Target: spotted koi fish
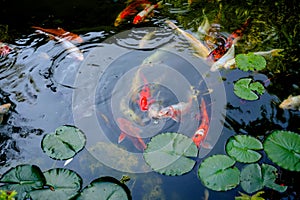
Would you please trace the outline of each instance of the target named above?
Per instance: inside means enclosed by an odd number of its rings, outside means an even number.
[[[0,43],[0,56],[5,56],[11,52],[11,48],[7,45],[1,42]]]
[[[248,27],[252,20],[252,18],[248,18],[245,23],[240,27],[242,28],[237,29],[233,32],[231,34],[226,40],[225,43],[220,45],[212,51],[209,54],[207,58],[208,61],[216,62],[217,61],[231,48],[231,46],[235,44],[243,35],[247,27]]]

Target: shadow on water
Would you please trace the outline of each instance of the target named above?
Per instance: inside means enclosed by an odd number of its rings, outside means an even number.
[[[96,112],[96,120],[100,125],[106,139],[104,143],[98,132],[88,135],[88,139],[95,143],[80,153],[68,166],[78,172],[84,179],[84,185],[100,175],[121,177],[123,173],[100,162],[93,154],[98,152],[107,153],[112,161],[118,160],[118,165],[126,168],[132,179],[128,184],[135,199],[200,199],[204,194],[204,187],[197,177],[197,171],[201,158],[190,173],[177,177],[168,177],[152,172],[137,174],[131,172],[142,169],[136,166],[142,161],[130,154],[140,153],[128,139],[117,145],[118,138],[121,131],[114,116],[127,117],[127,113],[120,112],[123,98],[128,102],[125,109],[136,111],[142,122],[130,121],[143,130],[142,137],[147,143],[151,137],[164,131],[183,131],[190,137],[200,122],[196,120],[200,100],[203,96],[208,103],[210,116],[215,99],[210,95],[205,95],[209,90],[210,85],[224,84],[227,102],[223,102],[227,114],[213,120],[224,121],[224,128],[220,133],[220,139],[215,141],[215,147],[206,156],[217,154],[225,154],[224,146],[229,137],[236,134],[248,134],[263,140],[272,130],[281,129],[299,132],[299,112],[279,109],[278,104],[289,95],[297,95],[300,91],[299,59],[300,29],[299,4],[296,0],[287,1],[208,1],[196,0],[189,6],[186,1],[166,1],[166,6],[155,13],[155,17],[145,24],[135,27],[127,22],[118,28],[112,26],[117,14],[124,8],[124,1],[35,1],[5,1],[1,3],[1,16],[15,16],[0,18],[0,24],[8,25],[8,37],[0,36],[0,40],[12,46],[12,52],[5,57],[0,56],[0,104],[11,103],[13,108],[4,116],[4,120],[0,127],[0,156],[1,174],[11,167],[25,163],[35,163],[43,169],[63,166],[63,162],[50,160],[40,149],[40,142],[43,135],[49,133],[62,124],[73,124],[72,96],[78,85],[74,84],[78,72],[83,65],[81,61],[73,59],[60,43],[50,39],[44,35],[35,33],[31,26],[39,25],[51,28],[59,26],[79,33],[85,42],[76,45],[83,53],[85,58],[89,57],[94,49],[114,50],[113,44],[102,44],[103,41],[125,30],[146,26],[167,29],[163,22],[166,18],[177,21],[180,27],[196,35],[198,27],[206,15],[210,22],[220,23],[222,32],[228,34],[237,28],[250,16],[254,18],[251,26],[236,46],[236,54],[269,50],[277,48],[284,49],[281,57],[266,57],[267,67],[264,71],[250,73],[237,70],[221,70],[222,81],[207,85],[202,78],[187,62],[168,52],[163,55],[164,62],[142,70],[149,82],[154,95],[158,98],[162,107],[189,100],[189,84],[194,86],[201,92],[194,104],[194,112],[184,118],[193,124],[176,123],[173,119],[162,120],[157,124],[143,112],[140,111],[136,102],[143,85],[141,80],[132,92],[128,92],[132,87],[136,69],[146,58],[155,53],[157,48],[155,45],[141,51],[133,48],[141,37],[139,29],[133,29],[133,34],[115,44],[131,50],[115,60],[102,60],[111,64],[94,84],[96,88],[94,96],[95,106],[91,108],[89,104],[78,112],[89,127],[89,112]],[[242,101],[233,92],[233,83],[243,77],[250,77],[264,84],[267,91],[256,101]],[[279,169],[281,182],[290,186],[287,192],[282,194],[266,189],[267,196],[271,199],[299,199],[299,183],[298,174]],[[159,36],[165,39],[160,46],[163,46],[171,41],[176,43],[175,49],[190,53],[187,43],[179,36],[168,30]],[[232,199],[243,189],[239,188],[223,193],[210,191],[210,199]],[[114,148],[106,144],[107,140],[129,153],[125,160],[114,154]],[[190,81],[185,84],[173,79],[172,70]],[[182,88],[176,95],[166,86],[174,85],[174,88]],[[168,71],[168,77],[163,70],[165,66]],[[166,66],[173,66],[171,70]],[[269,159],[263,162],[270,163]]]

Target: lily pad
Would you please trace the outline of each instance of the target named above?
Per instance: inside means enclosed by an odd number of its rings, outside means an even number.
[[[260,55],[256,55],[252,53],[247,53],[249,54],[238,54],[235,59],[236,59],[236,64],[238,68],[244,71],[248,71],[250,70],[252,71],[257,70],[261,70],[265,68],[266,66],[266,61],[264,57]]]
[[[75,196],[81,188],[82,182],[82,180],[80,176],[72,170],[60,168],[54,168],[56,169],[51,169],[43,173],[46,179],[46,185],[50,187],[48,187],[43,189],[35,190],[34,190],[28,193],[33,200],[38,199],[48,200],[57,199],[70,199]]]
[[[123,200],[128,200],[132,199],[130,192],[126,185],[123,184],[114,178],[110,177],[102,177],[93,181],[85,188],[83,190],[77,197],[76,200],[89,200],[93,199],[102,200],[118,200],[122,199]]]
[[[300,171],[300,135],[296,133],[288,131],[283,131],[277,130],[275,131],[274,131],[268,136],[264,142],[264,149],[268,157],[275,163],[281,167],[288,170],[293,171]]]
[[[214,155],[204,160],[201,164],[198,170],[198,176],[202,182],[207,188],[218,191],[226,191],[234,188],[238,185],[240,180],[239,178],[240,172],[235,166],[234,168],[235,160],[226,155]]]
[[[229,156],[240,162],[245,163],[250,163],[258,161],[261,158],[261,154],[255,151],[255,150],[259,150],[263,149],[263,146],[261,142],[255,138],[251,136],[243,135],[237,135],[232,137],[228,140],[228,141],[226,145],[226,151]]]
[[[7,190],[11,191],[15,190],[17,193],[17,199],[24,199],[28,192],[35,189],[40,189],[44,186],[45,182],[45,178],[40,168],[34,165],[19,165],[9,170],[1,177],[0,182],[5,184],[0,187],[1,190]]]
[[[83,132],[81,131],[77,128],[73,126],[61,126],[61,127],[56,128],[55,133],[50,133],[44,136],[43,140],[42,141],[42,148],[46,154],[50,157],[55,159],[64,160],[68,159],[72,157],[77,153],[84,148],[86,142],[86,138]]]
[[[252,82],[252,79],[250,78],[243,78],[239,80],[234,84],[234,93],[239,97],[246,100],[256,100],[260,97],[257,95],[261,95],[264,93],[265,89],[263,85],[259,82]]]
[[[162,174],[173,176],[177,175],[181,175],[191,171],[194,166],[196,162],[192,158],[197,156],[198,150],[192,139],[184,135],[177,133],[163,133],[165,134],[160,134],[152,138],[148,144],[146,149],[144,152],[144,158],[147,163],[153,170]]]
[[[255,194],[251,196],[244,194],[240,192],[238,193],[242,196],[239,196],[235,197],[235,200],[266,200],[262,197],[260,196],[265,193],[263,192],[265,191],[260,191]]]
[[[278,191],[280,192],[284,192],[287,188],[286,186],[282,186],[275,183],[276,178],[277,170],[276,168],[270,165],[264,164],[263,163],[261,168],[258,164],[250,164],[248,165],[242,169],[240,177],[241,177],[241,187],[248,193],[252,193],[257,191],[261,189],[265,186]]]

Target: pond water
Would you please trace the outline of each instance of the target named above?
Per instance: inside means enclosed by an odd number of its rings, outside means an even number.
[[[87,137],[86,147],[65,167],[75,171],[82,177],[84,186],[100,176],[112,176],[119,179],[125,174],[130,176],[132,180],[127,183],[134,199],[203,199],[205,188],[197,177],[197,169],[203,159],[214,154],[226,154],[225,145],[228,138],[236,134],[248,134],[262,140],[273,130],[287,130],[299,132],[300,112],[292,110],[283,110],[278,107],[281,101],[291,95],[300,95],[299,57],[298,53],[300,46],[299,5],[298,1],[201,1],[164,1],[162,8],[156,10],[153,17],[147,22],[135,26],[126,21],[118,28],[113,25],[117,16],[126,6],[124,1],[56,1],[31,1],[26,3],[1,2],[0,11],[4,17],[0,19],[0,40],[11,47],[11,52],[5,56],[0,56],[0,104],[11,103],[11,107],[0,126],[1,151],[0,174],[17,165],[28,163],[37,165],[43,170],[58,167],[64,167],[64,162],[51,159],[41,150],[41,140],[45,134],[53,132],[58,127],[65,124],[74,125],[83,130]],[[135,142],[128,137],[118,145],[118,140],[121,130],[118,119],[125,118],[141,130],[140,134],[146,144],[155,135],[165,132],[178,132],[192,137],[200,122],[199,117],[201,99],[205,100],[211,121],[207,141],[212,145],[212,149],[200,148],[197,164],[192,171],[182,176],[169,177],[153,172],[144,161],[140,150],[135,147]],[[184,30],[195,35],[200,33],[196,31],[204,19],[205,15],[211,23],[221,24],[222,35],[228,35],[243,24],[248,17],[253,17],[252,24],[235,46],[236,54],[277,49],[284,49],[282,56],[266,57],[267,65],[265,70],[257,72],[246,72],[236,69],[221,69],[212,73],[206,62],[195,56],[188,42],[179,34],[170,29],[163,21],[172,20]],[[137,103],[139,94],[146,84],[162,108],[180,102],[188,102],[193,93],[197,93],[189,113],[185,115],[177,122],[172,119],[154,119],[146,112],[141,111]],[[61,42],[49,39],[46,35],[37,33],[31,26],[40,26],[46,28],[62,27],[66,30],[79,34],[83,42],[74,44],[83,52],[83,61],[64,48]],[[300,199],[299,172],[290,172],[278,167],[280,175],[278,182],[289,186],[287,192],[279,193],[269,189],[264,189],[266,199]],[[245,77],[250,77],[264,84],[266,91],[257,101],[242,100],[233,93],[233,86],[236,81]],[[242,189],[238,187],[226,192],[216,192],[209,189],[209,199],[234,199]],[[154,31],[155,35],[143,47],[139,47],[142,37]],[[265,155],[262,162],[273,164]],[[136,74],[144,74],[145,80]]]

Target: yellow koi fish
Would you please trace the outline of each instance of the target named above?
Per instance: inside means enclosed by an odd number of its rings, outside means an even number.
[[[289,97],[282,102],[279,106],[280,108],[284,109],[288,109],[299,110],[300,112],[300,95],[294,96],[290,95]]]

